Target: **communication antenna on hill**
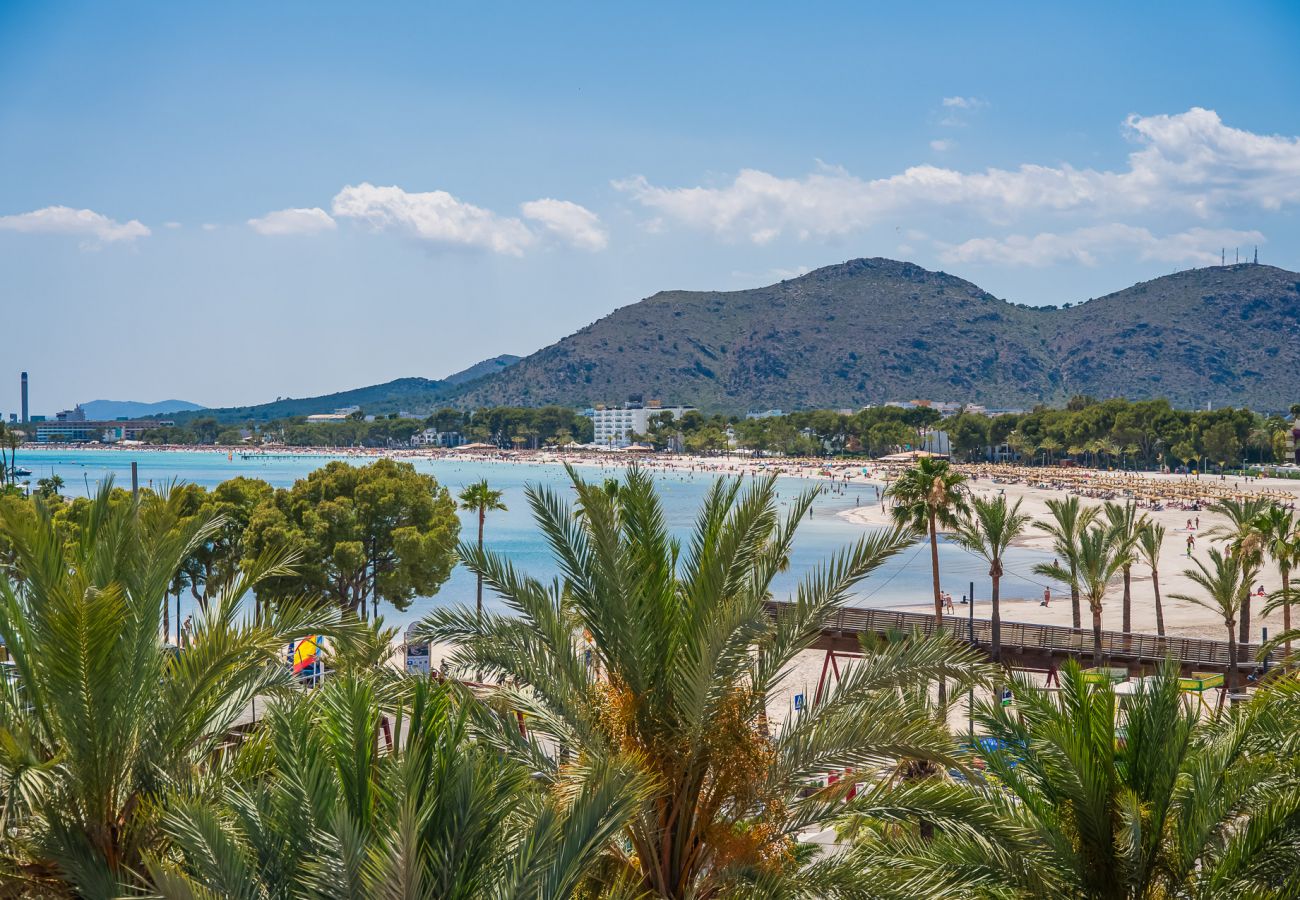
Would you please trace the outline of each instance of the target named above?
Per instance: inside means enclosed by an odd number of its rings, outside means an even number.
[[[1238,264],[1240,262],[1239,253],[1239,248],[1235,248],[1235,264]]]
[[[1258,266],[1258,247],[1257,244],[1254,248],[1254,264]]]
[[[1221,266],[1226,264],[1225,260],[1226,248],[1221,248]]]

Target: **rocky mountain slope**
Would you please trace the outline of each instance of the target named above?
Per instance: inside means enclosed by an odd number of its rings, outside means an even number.
[[[500,373],[466,387],[454,399],[462,406],[617,403],[635,394],[727,412],[763,408],[851,407],[913,397],[961,400],[999,407],[1062,401],[1077,393],[1137,398],[1163,396],[1182,406],[1237,404],[1276,409],[1300,395],[1300,275],[1270,266],[1247,264],[1185,271],[1067,308],[1038,308],[1008,303],[959,278],[888,259],[858,259],[762,288],[732,292],[663,292],[619,310]]]

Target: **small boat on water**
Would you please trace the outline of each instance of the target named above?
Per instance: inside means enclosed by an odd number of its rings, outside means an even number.
[[[11,477],[30,477],[32,474],[31,470],[24,468],[15,466],[10,468],[9,473]]]

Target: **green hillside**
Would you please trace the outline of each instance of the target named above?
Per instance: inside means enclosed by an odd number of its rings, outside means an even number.
[[[359,406],[368,414],[383,415],[404,411],[423,414],[445,404],[459,389],[491,374],[500,373],[519,360],[518,356],[503,355],[477,363],[440,381],[417,377],[407,377],[380,384],[324,395],[302,398],[281,398],[271,402],[256,405],[197,410],[169,416],[180,424],[195,418],[212,416],[221,422],[262,422],[286,418],[331,412],[339,408]]]
[[[257,405],[208,409],[167,416],[180,424],[201,417],[214,417],[220,422],[262,422],[285,418],[332,412],[339,407],[360,406],[368,413],[383,414],[405,410],[420,411],[430,408],[456,389],[446,382],[414,377],[407,377],[385,383],[326,395],[304,398],[283,398]]]

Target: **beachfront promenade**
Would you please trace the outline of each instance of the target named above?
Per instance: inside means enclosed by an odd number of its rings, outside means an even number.
[[[1178,664],[1185,677],[1195,672],[1225,673],[1228,667],[1228,645],[1226,641],[1102,631],[1102,665],[1127,668],[1135,674],[1154,672],[1168,657]],[[1074,659],[1085,667],[1093,665],[1093,633],[1090,627],[1078,628],[1004,621],[1001,625],[1002,660],[1014,669],[1054,672],[1066,659]],[[844,607],[823,631],[813,648],[837,654],[858,652],[862,635],[882,636],[919,630],[928,634],[936,631],[935,617],[929,613],[913,613],[882,609]],[[989,619],[944,616],[942,630],[953,638],[990,653],[992,644],[992,623]],[[1238,649],[1238,670],[1246,674],[1258,666],[1258,644],[1239,644]],[[779,616],[786,603],[771,600],[767,605],[771,616]]]

